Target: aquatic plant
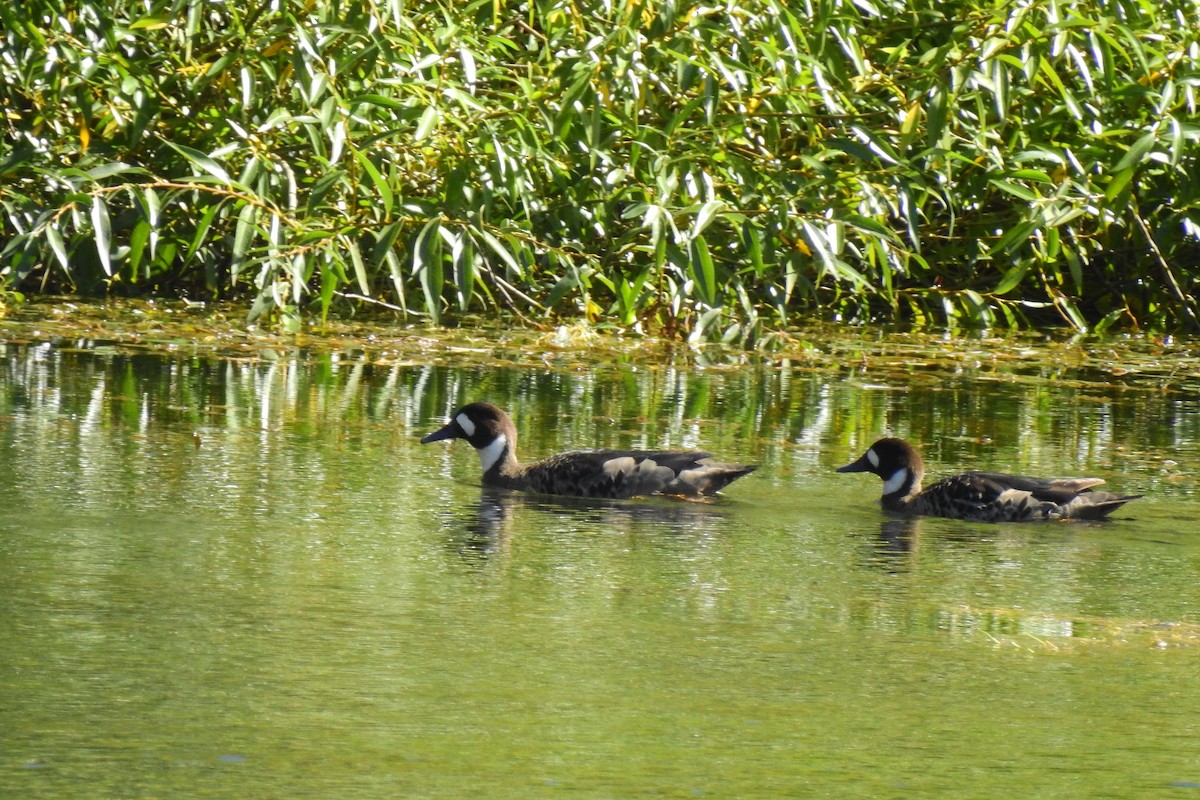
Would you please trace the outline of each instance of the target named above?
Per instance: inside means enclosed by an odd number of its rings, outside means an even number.
[[[367,302],[437,321],[463,313],[505,314],[529,321],[580,318],[663,334],[753,344],[807,316],[934,325],[1196,328],[1200,224],[1196,112],[1200,11],[1193,3],[1078,0],[955,3],[824,0],[797,5],[768,0],[710,5],[600,1],[444,4],[285,2],[246,8],[234,3],[33,0],[0,6],[0,86],[6,147],[0,156],[0,289],[252,297],[252,313],[292,329],[345,303]]]

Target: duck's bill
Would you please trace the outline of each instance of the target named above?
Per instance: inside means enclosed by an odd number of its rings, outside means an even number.
[[[835,472],[842,473],[868,472],[872,470],[872,466],[865,455],[851,464],[837,468]]]
[[[420,441],[422,444],[460,437],[461,431],[457,424],[452,422],[440,429],[423,437]]]

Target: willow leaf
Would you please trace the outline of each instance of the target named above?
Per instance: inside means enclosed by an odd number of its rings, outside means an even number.
[[[364,295],[370,296],[370,283],[362,254],[358,244],[354,239],[344,234],[339,234],[338,238],[349,255],[353,267],[360,292]]]
[[[1145,155],[1153,148],[1157,138],[1156,133],[1152,131],[1143,135],[1132,145],[1124,157],[1112,168],[1112,172],[1119,173],[1141,163]]]
[[[146,254],[146,246],[151,234],[151,227],[144,217],[136,222],[130,235],[129,251],[127,257],[130,279],[134,282],[138,281],[142,261]],[[146,271],[144,276],[148,281],[150,277],[149,261],[147,258],[146,263]]]
[[[378,194],[383,204],[385,216],[391,217],[394,201],[394,193],[385,178],[363,150],[355,149],[353,153],[356,160],[367,174]]]
[[[712,307],[717,305],[716,297],[717,291],[714,264],[707,244],[703,236],[697,236],[690,241],[689,246],[688,271],[693,280],[701,300],[707,305]]]
[[[233,184],[231,177],[225,168],[218,162],[206,154],[186,145],[182,145],[167,141],[166,144],[181,154],[203,172],[226,184]]]
[[[244,262],[255,232],[255,225],[257,210],[253,204],[245,203],[239,212],[236,224],[230,264],[231,280],[236,280]]]
[[[463,229],[455,239],[451,251],[451,260],[454,268],[459,308],[464,312],[468,311],[476,280],[476,253],[473,240],[469,232]]]
[[[112,277],[113,273],[111,258],[111,222],[106,203],[101,195],[97,195],[93,200],[91,212],[96,250],[106,276]]]
[[[70,262],[62,235],[55,224],[51,223],[45,227],[45,237],[53,252],[64,271],[70,272]]]
[[[426,300],[426,311],[436,323],[440,318],[440,299],[443,283],[443,272],[440,238],[441,217],[434,217],[428,221],[417,236],[413,249],[413,271],[420,281]]]
[[[994,288],[993,293],[1002,296],[1016,288],[1030,271],[1030,264],[1024,263],[1015,266],[1009,269],[1002,278],[999,284]]]

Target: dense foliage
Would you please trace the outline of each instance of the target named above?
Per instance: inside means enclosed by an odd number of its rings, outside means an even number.
[[[437,320],[451,313],[508,311],[527,319],[587,318],[677,335],[751,342],[807,313],[853,320],[888,318],[924,324],[1021,325],[1063,320],[1081,330],[1118,324],[1167,329],[1196,326],[1200,267],[1200,172],[1197,161],[1200,5],[1146,0],[1051,0],[948,2],[881,0],[750,0],[710,4],[608,0],[445,3],[325,0],[242,5],[201,0],[31,0],[0,5],[0,90],[5,113],[0,179],[0,288],[254,296],[254,315],[268,312],[287,327],[355,297]]]

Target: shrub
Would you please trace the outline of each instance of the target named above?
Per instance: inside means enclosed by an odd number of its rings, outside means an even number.
[[[766,0],[712,5],[626,2],[422,3],[284,2],[244,9],[235,3],[32,0],[0,7],[6,153],[0,157],[0,279],[7,288],[253,297],[252,314],[299,326],[305,308],[327,313],[336,301],[366,299],[435,321],[461,313],[510,313],[526,320],[579,317],[664,333],[751,343],[806,316],[929,324],[1196,327],[1200,224],[1195,117],[1200,11],[1192,4],[1057,0],[994,4],[815,0],[801,6]]]

